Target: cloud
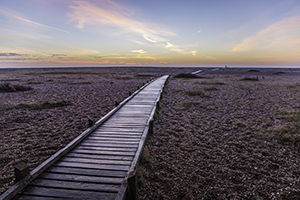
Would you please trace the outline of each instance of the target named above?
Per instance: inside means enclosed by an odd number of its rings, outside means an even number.
[[[4,57],[13,56],[22,56],[22,54],[14,53],[0,53],[0,56],[6,56]]]
[[[68,55],[65,54],[52,54],[52,57],[64,57]]]
[[[168,40],[164,37],[175,36],[177,35],[175,33],[168,29],[153,23],[149,23],[140,21],[130,18],[134,13],[133,9],[121,5],[110,0],[98,0],[96,4],[86,1],[74,1],[75,5],[69,7],[73,10],[68,15],[72,21],[77,22],[76,27],[80,29],[84,29],[88,26],[99,28],[99,30],[105,30],[109,29],[110,33],[117,34],[128,33],[132,34],[137,35],[152,43],[163,42]]]
[[[280,50],[287,49],[300,50],[300,16],[295,16],[293,17],[287,18],[277,22],[271,25],[265,29],[260,31],[254,35],[247,38],[243,39],[242,43],[235,46],[232,50],[234,52],[243,52],[257,50]]]
[[[169,42],[168,41],[166,46],[164,47],[169,48],[173,47],[173,45]]]
[[[145,51],[142,49],[138,50],[131,50],[131,52],[136,53],[144,54],[148,52],[146,51]]]
[[[171,51],[172,51],[182,54],[186,55],[189,54],[193,54],[191,55],[195,56],[197,55],[197,51],[193,50],[190,50],[190,49],[189,45],[184,46],[176,45],[171,44],[173,43],[167,42],[167,45],[165,47]]]
[[[49,56],[49,55],[39,52],[28,49],[23,48],[19,47],[11,46],[12,48],[23,51],[30,52],[32,53],[41,55],[45,56]]]
[[[199,33],[203,30],[198,30],[197,33]]]
[[[14,12],[10,10],[9,11],[5,11],[5,10],[9,10],[8,9],[2,6],[0,8],[0,14],[1,12],[3,16],[4,15],[10,18],[12,18],[25,22],[39,26],[50,29],[62,32],[69,33],[69,31],[64,30],[57,28],[49,26],[39,23],[35,22],[18,15],[19,14],[15,14],[16,12],[12,13]]]

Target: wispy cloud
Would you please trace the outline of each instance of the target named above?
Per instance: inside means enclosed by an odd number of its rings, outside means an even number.
[[[58,31],[62,32],[69,33],[69,31],[64,30],[50,26],[46,25],[36,22],[33,21],[25,18],[14,13],[10,10],[6,9],[2,6],[0,8],[0,12],[1,14],[6,16],[10,18],[12,18],[28,23],[42,27]]]
[[[3,28],[0,28],[0,38],[4,38],[8,40],[20,41],[31,40],[44,40],[53,39],[53,37],[52,37],[38,33],[34,32],[27,32],[23,31],[23,32],[20,31]]]
[[[176,36],[176,34],[170,30],[159,25],[152,23],[145,22],[139,21],[129,17],[134,14],[134,10],[129,7],[126,7],[114,2],[111,0],[98,0],[96,4],[92,3],[88,1],[74,1],[75,5],[70,7],[73,11],[68,15],[72,21],[76,21],[77,23],[76,27],[82,29],[87,26],[100,27],[103,31],[104,27],[110,28],[110,34],[131,33],[139,36],[150,42],[154,43],[167,41],[167,37],[172,36]]]
[[[241,52],[257,50],[296,50],[300,51],[300,16],[296,16],[287,18],[277,22],[271,25],[265,29],[260,31],[254,35],[251,36],[244,39],[243,42],[235,46],[232,50],[234,52]]]
[[[131,50],[132,53],[136,53],[145,54],[148,52],[143,50],[144,49],[140,49],[138,50]]]
[[[175,45],[169,42],[166,43],[168,44],[164,46],[171,51],[177,52],[178,53],[183,54],[185,55],[190,54],[194,56],[198,55],[197,54],[197,51],[195,50],[191,50],[191,47],[190,49],[189,45],[182,46],[178,45]]]
[[[19,47],[11,46],[12,48],[23,51],[27,52],[31,52],[32,53],[41,55],[45,56],[49,56],[50,55],[39,52],[28,49],[23,48]]]

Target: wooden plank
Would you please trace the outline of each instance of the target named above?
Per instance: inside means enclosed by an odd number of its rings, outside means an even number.
[[[139,116],[141,117],[135,118],[127,116],[125,117],[118,117],[120,116],[112,118],[110,120],[106,122],[107,124],[107,122],[112,123],[117,123],[115,124],[119,123],[122,124],[126,123],[124,124],[128,123],[130,124],[133,123],[131,124],[139,123],[143,123],[147,121],[148,120],[148,116],[147,118],[145,117]]]
[[[70,157],[77,157],[86,158],[101,159],[118,160],[129,160],[129,161],[133,160],[133,157],[135,156],[126,156],[110,155],[102,155],[94,154],[78,153],[68,153],[67,156]]]
[[[56,166],[58,167],[50,167],[47,171],[47,172],[60,173],[78,175],[98,176],[107,177],[123,178],[125,177],[127,172],[123,171],[108,170],[90,169],[84,169],[68,167],[60,167]]]
[[[136,133],[136,132],[138,133],[143,132],[144,128],[145,127],[111,127],[105,126],[107,127],[101,126],[98,130],[94,132],[96,133],[105,132],[129,132]]]
[[[137,139],[141,138],[142,134],[129,134],[131,135],[126,134],[112,133],[108,134],[110,133],[97,133],[90,135],[93,137],[104,137],[119,138],[133,138]],[[79,144],[82,145],[82,143]]]
[[[105,147],[116,147],[131,148],[137,148],[138,146],[138,144],[121,144],[105,143],[101,143],[101,140],[100,142],[92,141],[93,142],[89,141],[85,141],[83,142],[79,145],[86,146],[90,146]]]
[[[132,113],[126,112],[117,112],[113,117],[113,118],[122,117],[138,118],[149,118],[147,117],[149,116],[145,117],[146,115],[145,113],[141,112],[133,112],[135,113],[131,112]]]
[[[123,171],[108,170],[98,169],[84,169],[69,167],[61,167],[57,166],[55,167],[51,167],[46,171],[49,172],[64,174],[83,175],[94,176],[111,177],[120,178],[124,178],[127,172]]]
[[[79,190],[69,190],[65,189],[37,187],[33,186],[28,186],[24,192],[25,195],[29,195],[27,194],[45,197],[55,197],[59,198],[76,199],[82,199],[97,200],[101,199],[102,200],[112,200],[116,197],[116,193],[108,193],[91,191],[87,191],[83,192]]]
[[[66,157],[66,156],[61,159],[60,160],[60,161],[65,162],[73,162],[84,163],[97,164],[114,165],[126,165],[126,166],[130,165],[132,161],[113,160],[102,160],[104,159],[99,160],[88,158],[72,157]]]
[[[71,189],[75,190],[88,191],[108,192],[114,192],[116,193],[120,187],[120,185],[110,184],[104,184],[80,182],[68,181],[57,180],[43,179],[37,179],[31,183],[30,186],[35,186],[52,188]]]
[[[94,132],[91,134],[89,135],[92,136],[96,135],[100,134],[98,135],[105,134],[113,134],[111,135],[116,134],[127,136],[132,136],[130,135],[136,136],[140,136],[143,134],[140,132],[126,132],[110,131],[97,131],[99,132]]]
[[[99,137],[89,136],[88,138],[89,140],[93,140],[96,139],[94,140],[109,141],[113,141],[111,142],[120,141],[125,141],[134,142],[138,142],[139,140],[140,139],[130,138],[123,138],[107,137]]]
[[[134,156],[135,154],[135,152],[124,152],[108,151],[99,151],[91,150],[79,149],[75,149],[71,151],[74,153],[83,153],[99,155],[110,155],[125,156]]]
[[[75,148],[76,149],[90,150],[101,151],[113,151],[128,152],[134,152],[138,149],[136,148],[124,148],[108,147],[103,147],[87,146],[81,146],[81,145]]]
[[[35,196],[31,196],[22,194],[22,196],[18,197],[17,195],[16,199],[19,200],[56,200],[59,198],[51,197],[47,197]]]
[[[75,162],[65,162],[61,161],[57,163],[56,162],[55,166],[72,167],[79,168],[96,169],[112,170],[127,171],[129,168],[129,164],[128,166],[122,165],[118,165],[100,164],[83,163]]]
[[[137,142],[123,141],[112,141],[114,142],[110,141],[105,141],[94,139],[89,139],[85,141],[90,142],[102,142],[103,144],[107,143],[108,144],[140,144]]]
[[[53,180],[73,181],[84,182],[107,184],[116,184],[118,185],[122,183],[123,179],[124,178],[110,177],[101,177],[85,175],[79,175],[65,174],[53,173],[45,172],[47,173],[43,173],[39,178]],[[84,170],[85,169],[81,170],[84,171]]]

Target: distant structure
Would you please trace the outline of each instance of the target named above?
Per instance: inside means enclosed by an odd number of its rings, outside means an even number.
[[[228,68],[227,64],[226,66],[225,64],[225,68]]]

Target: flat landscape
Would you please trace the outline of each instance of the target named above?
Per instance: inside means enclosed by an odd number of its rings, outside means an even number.
[[[300,171],[299,167],[300,137],[300,78],[298,70],[282,69],[205,69],[195,77],[182,75],[175,77],[181,73],[190,73],[200,69],[184,68],[78,68],[68,69],[28,69],[0,70],[0,81],[1,87],[0,114],[0,193],[5,192],[14,182],[13,166],[24,160],[32,170],[83,132],[88,127],[88,117],[98,120],[115,106],[115,101],[121,101],[149,80],[164,74],[170,74],[171,78],[168,83],[161,103],[162,107],[155,123],[154,134],[149,135],[139,167],[139,199],[300,199]]]

